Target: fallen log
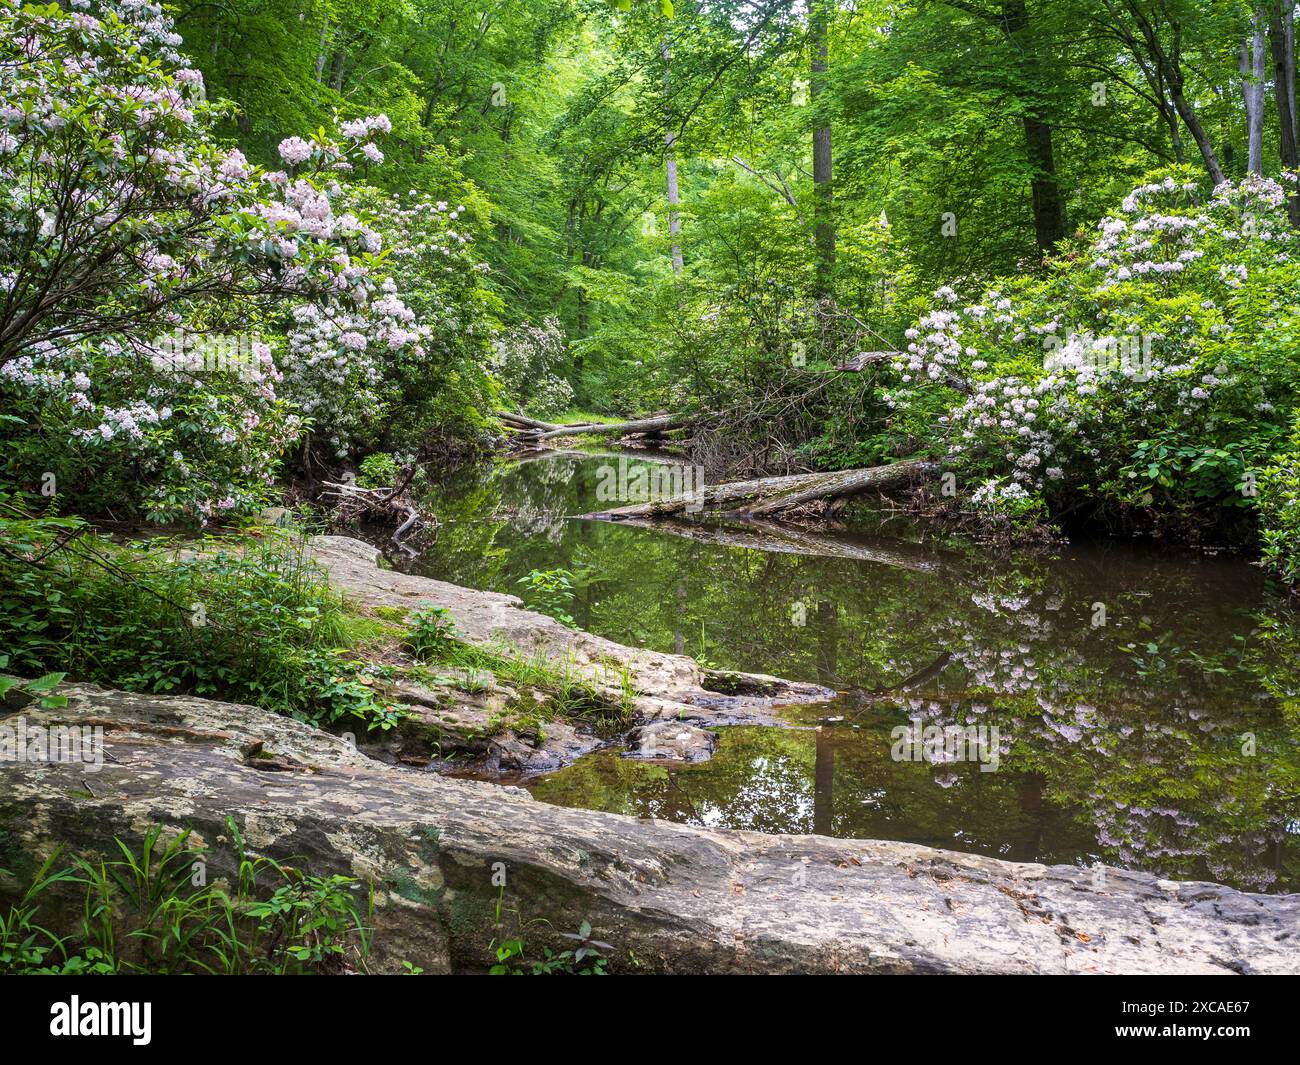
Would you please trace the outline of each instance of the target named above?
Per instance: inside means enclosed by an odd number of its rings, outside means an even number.
[[[564,425],[544,422],[507,412],[499,412],[500,418],[523,438],[530,438],[535,442],[573,435],[609,435],[616,436],[660,432],[685,426],[691,419],[684,415],[668,414],[617,422],[589,422]]]
[[[849,373],[859,373],[868,366],[887,362],[897,357],[899,353],[892,351],[872,351],[870,352],[861,352],[835,367],[834,372]]]
[[[939,468],[937,464],[919,460],[909,460],[884,466],[842,471],[790,475],[704,486],[693,491],[665,499],[622,507],[587,516],[616,521],[626,518],[657,517],[704,509],[721,510],[728,514],[751,517],[762,516],[789,507],[821,499],[832,499],[874,489],[883,489],[907,484]],[[747,502],[749,506],[736,509],[723,509],[729,504]]]
[[[501,411],[497,414],[503,421],[510,423],[512,427],[542,431],[556,428],[555,423],[549,423],[511,412]]]

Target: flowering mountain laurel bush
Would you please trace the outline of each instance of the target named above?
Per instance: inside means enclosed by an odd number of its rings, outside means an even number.
[[[380,233],[355,213],[334,210],[354,161],[383,159],[373,140],[391,127],[382,114],[343,123],[339,136],[289,137],[279,145],[284,170],[266,171],[216,142],[210,130],[225,106],[204,101],[201,76],[177,51],[180,40],[160,6],[137,0],[73,0],[73,10],[0,1],[0,390],[5,479],[23,489],[79,500],[82,510],[121,506],[159,520],[198,519],[258,506],[285,447],[305,426],[277,388],[283,384],[309,417],[334,414],[310,390],[359,386],[364,401],[377,383],[377,359],[419,358],[431,337],[387,277]],[[295,319],[286,380],[275,359],[284,346],[277,317],[289,310]],[[214,346],[240,357],[213,361]]]
[[[1298,235],[1287,225],[1286,196],[1296,177],[1287,174],[1283,183],[1258,177],[1221,185],[1206,196],[1187,172],[1178,169],[1132,191],[1115,214],[1100,221],[1096,237],[1066,249],[1044,278],[1017,279],[993,286],[968,304],[949,286],[936,292],[937,303],[908,334],[907,349],[893,363],[898,382],[886,398],[894,409],[893,428],[914,448],[921,439],[955,472],[972,507],[1017,517],[1087,501],[1102,518],[1134,524],[1230,527],[1255,510],[1275,455],[1289,434],[1300,381],[1300,261]],[[1299,547],[1293,507],[1289,551]]]
[[[574,398],[573,388],[559,372],[566,356],[566,342],[559,320],[549,316],[539,325],[523,324],[504,331],[492,341],[491,366],[512,401],[541,417],[556,416],[568,409]]]
[[[385,248],[385,265],[402,276],[402,295],[390,276],[368,303],[347,312],[305,301],[294,310],[286,364],[286,394],[318,425],[320,435],[338,457],[379,448],[415,453],[429,448],[439,435],[469,442],[483,436],[491,429],[484,413],[493,408],[495,392],[486,371],[493,320],[493,300],[482,279],[488,267],[474,258],[467,209],[413,190],[393,197],[366,186],[349,186],[339,195],[340,225],[359,225],[353,212],[368,212],[373,221],[365,236],[375,249]]]

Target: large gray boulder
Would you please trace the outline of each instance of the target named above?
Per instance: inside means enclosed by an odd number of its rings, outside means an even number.
[[[903,844],[711,830],[545,805],[518,789],[455,779],[370,759],[344,740],[248,706],[183,697],[145,696],[65,685],[69,706],[56,710],[5,708],[0,726],[67,724],[103,728],[103,765],[94,773],[77,764],[27,761],[0,763],[0,866],[18,874],[0,884],[1,903],[55,846],[106,853],[115,835],[135,845],[152,823],[193,830],[209,847],[209,878],[232,875],[233,856],[224,818],[234,816],[250,850],[280,858],[295,857],[314,873],[356,876],[375,885],[375,968],[394,971],[404,959],[433,972],[486,970],[499,892],[493,873],[506,875],[502,911],[549,921],[532,925],[526,937],[562,948],[573,945],[558,935],[589,920],[594,938],[612,944],[612,970],[628,970],[631,950],[645,971],[698,972],[1011,973],[1300,973],[1300,896],[1264,897],[1206,883],[1172,883],[1138,873],[1018,864]]]
[[[549,616],[526,609],[517,596],[475,590],[437,580],[379,567],[379,550],[361,541],[342,536],[319,536],[311,541],[311,556],[324,568],[333,584],[364,606],[413,610],[423,605],[447,608],[462,641],[529,659],[537,655],[572,672],[615,700],[623,699],[625,679],[636,691],[633,702],[637,720],[669,719],[707,725],[743,723],[776,723],[772,710],[775,705],[831,699],[836,693],[822,686],[761,675],[704,670],[690,657],[625,646],[594,634],[564,626]]]

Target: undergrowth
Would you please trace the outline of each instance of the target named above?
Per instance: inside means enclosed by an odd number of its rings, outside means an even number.
[[[307,554],[303,536],[279,529],[234,540],[115,542],[76,519],[21,517],[0,509],[0,643],[8,654],[7,670],[20,674],[66,673],[69,677],[138,692],[175,692],[247,702],[316,724],[390,729],[401,719],[402,710],[380,697],[375,688],[383,673],[348,650],[375,637],[383,626],[352,611]]]
[[[317,877],[267,857],[249,857],[233,818],[227,818],[227,830],[236,850],[237,866],[233,884],[206,884],[207,850],[192,843],[189,830],[164,841],[159,825],[148,829],[137,850],[115,837],[116,858],[75,856],[57,869],[58,851],[43,862],[18,900],[0,915],[0,974],[202,974],[233,975],[335,974],[362,971],[372,943],[367,914],[358,903],[359,881],[341,876]]]

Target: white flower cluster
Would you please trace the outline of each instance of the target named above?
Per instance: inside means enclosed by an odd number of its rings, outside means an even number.
[[[1256,177],[1219,187],[1205,204],[1193,202],[1197,186],[1169,178],[1140,187],[1124,200],[1122,214],[1103,220],[1084,271],[1074,262],[1064,280],[1021,283],[1015,300],[995,287],[976,303],[965,306],[951,286],[935,292],[935,306],[908,332],[906,349],[892,363],[902,385],[884,398],[900,414],[933,410],[921,397],[936,387],[957,398],[940,422],[946,428],[948,457],[979,471],[996,473],[975,491],[979,506],[1020,501],[1023,493],[1066,478],[1075,463],[1082,475],[1094,476],[1100,441],[1117,425],[1182,415],[1212,418],[1208,403],[1219,389],[1244,383],[1220,358],[1209,364],[1205,352],[1219,352],[1232,331],[1231,309],[1208,297],[1187,308],[1186,290],[1205,291],[1211,278],[1222,282],[1224,295],[1252,280],[1252,263],[1289,262],[1298,244],[1285,219],[1286,190],[1278,183]],[[1082,328],[1066,329],[1066,314],[1092,318]],[[1258,395],[1250,404],[1255,411],[1273,408],[1266,395]],[[1127,284],[1120,300],[1109,294]]]

